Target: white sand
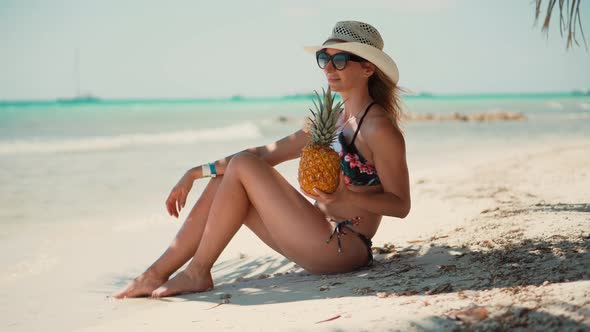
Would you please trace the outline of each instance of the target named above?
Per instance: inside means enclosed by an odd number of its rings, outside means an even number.
[[[311,276],[272,251],[245,228],[240,231],[221,256],[213,271],[216,288],[210,292],[157,300],[147,299],[110,300],[105,297],[118,290],[153,261],[167,245],[177,230],[180,222],[166,217],[161,206],[145,208],[154,215],[112,221],[78,224],[35,226],[43,228],[1,241],[0,246],[6,258],[6,266],[0,274],[0,328],[4,331],[56,330],[115,331],[206,330],[262,331],[293,330],[344,331],[450,331],[457,327],[487,330],[497,328],[559,330],[590,329],[590,188],[590,141],[577,140],[549,145],[515,146],[510,150],[483,151],[476,157],[469,155],[430,167],[411,167],[413,205],[411,214],[404,221],[386,217],[373,241],[376,247],[387,247],[389,252],[376,256],[376,263],[372,268],[342,275]],[[25,250],[29,245],[34,258],[22,261],[9,259],[12,250]],[[296,162],[279,167],[294,184]],[[205,184],[198,181],[190,197],[192,203]]]
[[[129,315],[123,318],[106,312],[101,322],[84,331],[122,331],[196,330],[275,331],[279,330],[350,331],[381,331],[385,330],[416,331],[452,330],[457,327],[478,329],[511,328],[554,330],[590,329],[590,188],[590,141],[556,145],[502,156],[492,154],[480,161],[463,160],[444,169],[434,167],[412,176],[413,209],[411,215],[404,221],[387,218],[374,239],[375,246],[393,245],[389,252],[377,256],[377,262],[372,268],[342,275],[314,276],[308,274],[263,246],[247,231],[241,231],[224,253],[214,272],[217,285],[214,291],[159,300],[137,299],[110,302],[113,308],[124,308]]]

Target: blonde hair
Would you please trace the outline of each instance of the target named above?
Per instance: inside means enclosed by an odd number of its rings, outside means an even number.
[[[369,78],[368,83],[369,94],[378,104],[382,106],[389,115],[393,124],[401,130],[400,124],[402,115],[402,106],[401,108],[402,101],[400,96],[404,89],[399,88],[389,77],[382,72],[379,68],[375,67],[375,73]]]

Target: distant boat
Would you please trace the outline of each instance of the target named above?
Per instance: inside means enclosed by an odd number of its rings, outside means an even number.
[[[418,97],[434,97],[434,94],[430,92],[424,91],[408,91],[403,94],[407,96]]]
[[[572,95],[577,96],[590,96],[590,89],[586,89],[588,90],[576,90],[572,91]]]
[[[90,94],[86,94],[84,95],[80,95],[70,98],[58,98],[57,101],[61,103],[86,103],[97,102],[101,101],[101,99],[97,97]]]
[[[74,77],[76,88],[76,94],[74,97],[64,98],[58,98],[57,101],[61,103],[88,103],[97,102],[101,100],[101,99],[95,96],[90,93],[86,93],[82,94],[81,92],[80,73],[79,67],[80,67],[79,55],[79,51],[77,48],[75,53],[74,72]]]

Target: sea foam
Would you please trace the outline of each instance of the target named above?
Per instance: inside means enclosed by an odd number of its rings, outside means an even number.
[[[207,128],[196,130],[190,130],[149,134],[140,133],[136,134],[128,134],[112,136],[102,136],[79,138],[72,138],[52,140],[24,140],[4,141],[0,142],[0,155],[43,153],[70,152],[89,152],[99,150],[113,150],[133,146],[137,146],[159,144],[187,144],[197,142],[219,142],[258,138],[262,136],[260,129],[254,124],[250,122],[243,123],[217,128]]]

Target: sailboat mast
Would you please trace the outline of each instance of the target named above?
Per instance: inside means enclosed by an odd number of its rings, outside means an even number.
[[[75,88],[76,94],[77,97],[81,95],[80,86],[80,78],[79,59],[79,50],[80,49],[76,48],[75,57],[74,77],[75,84],[76,84]]]

